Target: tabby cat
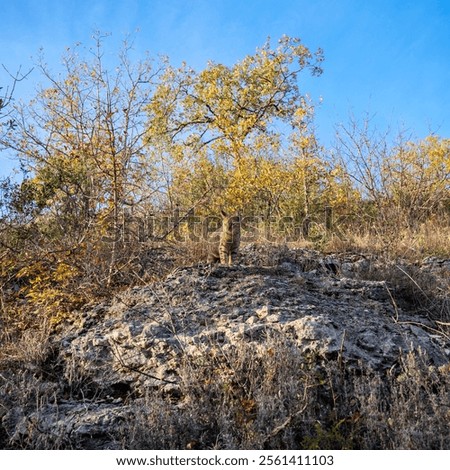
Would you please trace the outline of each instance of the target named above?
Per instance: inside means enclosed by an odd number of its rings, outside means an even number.
[[[226,264],[231,265],[236,261],[239,250],[240,240],[240,236],[241,220],[239,215],[229,216],[223,209],[221,212],[223,218],[222,223],[222,227],[218,230],[212,233],[209,238],[209,244],[208,263],[215,263],[220,261],[221,264]]]

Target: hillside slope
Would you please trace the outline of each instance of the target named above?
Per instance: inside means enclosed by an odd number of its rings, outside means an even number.
[[[86,308],[76,320],[48,338],[42,346],[40,361],[11,364],[2,374],[0,389],[3,446],[7,447],[46,448],[198,448],[373,447],[444,448],[449,446],[449,384],[450,340],[443,331],[438,331],[430,313],[404,286],[382,278],[387,270],[374,259],[360,255],[324,255],[311,251],[248,246],[243,251],[240,264],[232,267],[200,265],[177,268],[164,280],[125,291],[108,302]],[[396,441],[388,432],[395,433],[395,426],[387,424],[389,416],[409,421],[408,411],[413,399],[423,402],[423,419],[429,423],[429,429],[416,416],[416,429]],[[433,282],[447,287],[449,264],[446,260],[433,260],[417,269]],[[391,404],[402,380],[405,400]],[[370,430],[366,420],[380,419],[379,428]],[[419,396],[414,384],[426,390]],[[357,438],[365,428],[366,438]],[[406,272],[405,266],[396,270]]]

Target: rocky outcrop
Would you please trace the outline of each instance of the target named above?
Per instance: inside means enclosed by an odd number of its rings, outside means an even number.
[[[200,265],[178,268],[163,280],[143,287],[131,288],[105,303],[85,308],[78,319],[64,329],[53,339],[57,353],[56,358],[60,372],[53,401],[30,413],[22,406],[16,405],[3,415],[3,425],[12,443],[25,439],[33,423],[38,423],[47,440],[52,435],[52,442],[75,442],[83,448],[109,448],[117,446],[106,437],[126,419],[131,410],[133,400],[140,400],[148,389],[159,388],[175,397],[178,392],[181,364],[188,358],[194,361],[206,356],[219,355],[241,348],[243,343],[255,343],[263,348],[269,337],[295,344],[301,354],[313,361],[340,360],[349,368],[365,367],[378,371],[390,369],[397,363],[400,352],[421,351],[426,353],[431,364],[440,367],[450,361],[450,342],[426,315],[410,311],[395,298],[394,287],[373,275],[375,260],[359,255],[324,256],[312,251],[274,249],[265,247],[249,246],[242,251],[241,264],[232,267]],[[448,264],[431,262],[422,269],[430,271],[444,278]],[[80,382],[87,384],[77,398],[66,396]]]
[[[280,336],[293,339],[304,354],[332,358],[340,354],[348,364],[363,362],[373,369],[390,368],[397,360],[399,351],[423,349],[437,366],[448,362],[450,350],[446,349],[442,336],[431,334],[427,326],[431,326],[427,319],[409,315],[394,306],[386,282],[361,280],[314,272],[304,272],[295,264],[285,262],[276,267],[191,267],[181,268],[161,282],[129,290],[108,304],[98,306],[84,313],[83,321],[62,339],[61,353],[65,362],[73,362],[101,386],[118,386],[126,382],[135,390],[159,381],[177,382],[177,359],[187,352],[191,355],[201,355],[218,348],[237,347],[243,341],[263,341],[266,336]]]

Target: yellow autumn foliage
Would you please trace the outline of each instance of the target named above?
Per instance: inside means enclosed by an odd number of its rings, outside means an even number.
[[[408,142],[403,146],[397,149],[392,156],[384,161],[383,168],[383,175],[386,180],[386,186],[391,202],[407,213],[411,221],[420,222],[438,209],[449,205],[450,201],[450,139],[440,139],[435,136],[429,136],[418,143]]]
[[[218,215],[221,208],[269,223],[276,219],[302,235],[303,221],[317,218],[318,233],[324,225],[329,236],[329,212],[349,234],[363,229],[387,239],[385,246],[394,243],[400,230],[409,230],[417,240],[428,220],[437,221],[444,227],[450,211],[450,140],[434,136],[390,148],[386,142],[372,142],[370,134],[356,135],[346,132],[348,139],[334,155],[319,144],[314,131],[314,104],[300,86],[302,73],[321,74],[322,50],[313,53],[296,38],[282,37],[273,48],[269,40],[256,52],[231,65],[209,62],[204,69],[197,72],[184,63],[175,68],[164,58],[157,67],[145,60],[134,68],[124,54],[115,72],[107,72],[100,46],[88,62],[73,52],[64,58],[65,75],[52,76],[43,63],[39,66],[50,86],[40,91],[28,107],[19,110],[20,119],[2,144],[17,153],[28,176],[11,191],[8,216],[2,221],[7,229],[0,231],[2,263],[0,277],[5,284],[16,282],[21,288],[14,294],[30,312],[36,311],[57,321],[91,296],[110,292],[110,287],[141,281],[145,275],[145,258],[152,242],[179,241],[177,235],[191,227],[170,227],[169,218],[188,221],[189,216]],[[154,215],[163,214],[160,231],[145,238],[145,224]],[[426,246],[426,236],[419,246]]]

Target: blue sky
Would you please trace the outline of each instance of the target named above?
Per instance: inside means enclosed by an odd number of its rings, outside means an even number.
[[[316,108],[316,126],[319,139],[326,145],[332,145],[335,124],[347,121],[350,112],[358,119],[368,112],[379,127],[406,128],[415,138],[421,138],[432,132],[450,139],[450,5],[448,0],[117,0],[0,0],[2,23],[0,31],[0,62],[12,71],[30,68],[41,47],[50,66],[56,69],[66,46],[79,42],[89,45],[94,29],[113,34],[105,45],[110,53],[115,52],[127,34],[135,34],[135,52],[138,56],[149,50],[151,55],[166,54],[175,65],[183,60],[196,69],[202,69],[208,60],[231,64],[254,52],[269,36],[275,41],[284,34],[301,38],[310,49],[323,48],[325,55],[324,72],[321,77],[301,77],[301,86],[317,103],[321,97],[323,102]],[[26,81],[18,84],[16,99],[29,99],[41,77],[34,71]],[[14,164],[4,153],[0,155],[0,177],[9,172]],[[0,85],[7,85],[5,74],[0,72]]]

